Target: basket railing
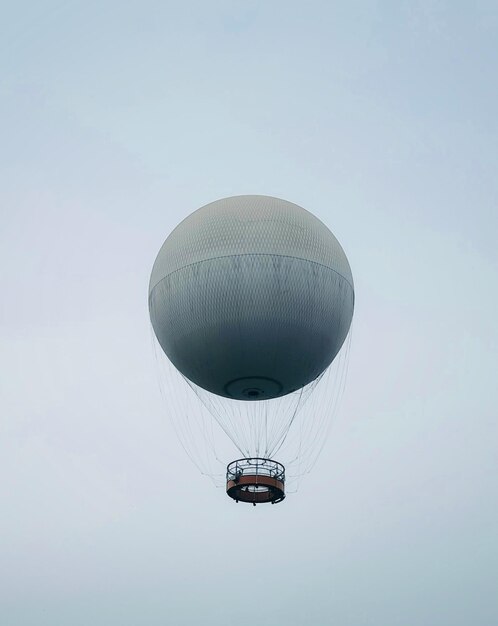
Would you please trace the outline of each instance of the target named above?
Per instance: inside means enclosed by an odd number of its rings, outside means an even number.
[[[280,481],[285,481],[285,467],[279,462],[268,459],[256,457],[239,459],[230,463],[227,467],[227,481],[237,481],[243,476],[264,476],[273,478]]]

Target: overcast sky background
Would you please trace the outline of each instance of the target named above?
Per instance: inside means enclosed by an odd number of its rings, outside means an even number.
[[[0,24],[0,242],[1,336],[0,369],[0,623],[4,626],[249,626],[312,625],[365,626],[495,626],[498,622],[498,435],[497,332],[498,122],[498,7],[495,1],[302,2],[249,0],[171,1],[16,1],[2,4]],[[170,230],[191,211],[220,197],[246,193],[274,194],[310,209],[330,227],[346,250],[356,280],[356,308],[348,381],[339,418],[317,466],[295,495],[276,507],[236,505],[196,471],[177,443],[158,389],[147,308],[148,279],[155,255]]]

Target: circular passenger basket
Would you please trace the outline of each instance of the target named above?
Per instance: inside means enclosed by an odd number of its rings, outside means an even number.
[[[282,501],[285,497],[285,469],[283,465],[273,460],[261,458],[246,458],[234,461],[227,466],[227,495],[237,502],[242,501],[255,505],[259,503],[270,503],[274,504]]]

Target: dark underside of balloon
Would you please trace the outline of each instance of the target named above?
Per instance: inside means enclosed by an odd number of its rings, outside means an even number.
[[[276,258],[269,255],[247,255],[243,257],[217,259],[185,268],[166,277],[152,289],[149,302],[152,323],[159,343],[174,365],[187,379],[211,393],[237,400],[254,401],[280,397],[303,387],[318,377],[330,364],[339,351],[349,330],[355,293],[347,280],[331,269],[294,258]]]

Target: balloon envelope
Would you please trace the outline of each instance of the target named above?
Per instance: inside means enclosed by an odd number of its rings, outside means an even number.
[[[203,207],[186,218],[165,241],[155,261],[149,286],[149,306],[152,325],[160,345],[175,367],[189,380],[211,393],[238,400],[264,400],[286,395],[312,382],[328,367],[339,351],[349,331],[354,308],[354,287],[349,263],[338,241],[323,223],[301,207],[280,199],[264,196],[239,196],[219,200]]]

